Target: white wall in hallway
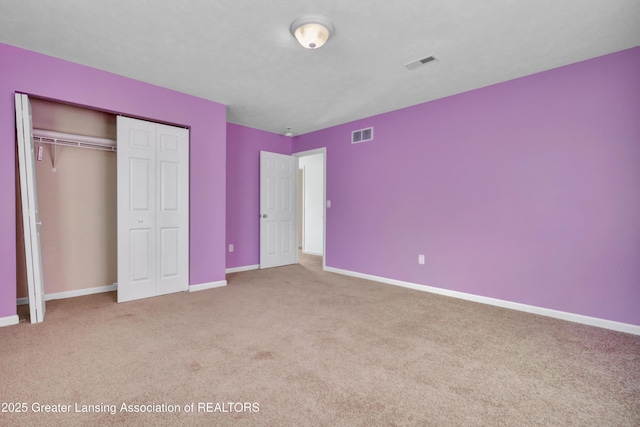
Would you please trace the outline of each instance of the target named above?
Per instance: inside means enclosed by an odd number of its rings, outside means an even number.
[[[323,207],[324,177],[323,154],[316,154],[308,156],[299,157],[299,167],[304,170],[304,240],[302,248],[303,252],[319,255],[324,255],[323,238]]]

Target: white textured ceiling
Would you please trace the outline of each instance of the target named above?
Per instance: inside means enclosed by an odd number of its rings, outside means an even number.
[[[281,134],[290,126],[297,135],[420,103],[640,45],[640,0],[325,0],[100,0],[0,0],[0,42],[39,52],[226,104],[228,121]],[[333,21],[337,31],[323,48],[312,51],[301,48],[289,32],[290,22],[304,14],[322,14]],[[439,60],[410,72],[402,64],[434,53]]]

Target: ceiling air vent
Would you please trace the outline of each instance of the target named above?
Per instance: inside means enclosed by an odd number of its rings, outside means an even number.
[[[408,70],[413,70],[423,65],[427,64],[436,60],[437,59],[434,55],[430,55],[430,56],[413,61],[404,65]]]
[[[372,140],[373,138],[373,127],[369,127],[369,128],[353,131],[352,132],[352,136],[351,143],[354,144]]]

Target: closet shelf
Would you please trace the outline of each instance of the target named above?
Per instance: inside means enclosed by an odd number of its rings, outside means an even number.
[[[57,145],[106,151],[117,152],[116,141],[106,138],[101,138],[81,135],[71,134],[53,131],[38,129],[33,129],[33,141],[39,143]]]

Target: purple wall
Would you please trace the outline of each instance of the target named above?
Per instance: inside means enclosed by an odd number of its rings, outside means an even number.
[[[0,141],[0,228],[0,317],[16,315],[16,262],[15,173],[15,129],[14,92],[20,92],[36,96],[151,120],[190,127],[190,210],[190,285],[224,280],[225,204],[226,109],[224,105],[47,56],[6,45],[0,44]]]
[[[0,206],[0,318],[16,314],[15,203],[15,135],[13,93],[18,92],[191,128],[191,284],[224,280],[225,220],[228,243],[235,243],[235,253],[226,253],[226,268],[259,263],[259,160],[259,150],[287,153],[327,146],[327,197],[334,204],[327,212],[327,265],[334,267],[611,320],[640,325],[640,155],[640,47],[493,86],[294,138],[225,123],[225,107],[219,104],[39,54],[0,44]],[[351,146],[350,130],[375,125],[375,141]],[[426,266],[416,264],[419,253],[426,254]]]
[[[293,152],[327,146],[327,199],[333,202],[327,212],[327,266],[616,321],[640,326],[640,47],[583,62],[294,138]],[[375,141],[351,146],[350,131],[374,125]],[[426,266],[417,265],[418,254],[426,254]]]
[[[260,151],[267,151],[285,154],[291,154],[291,138],[281,135],[233,124],[227,124],[227,193],[226,197],[227,215],[227,230],[226,234],[227,244],[226,267],[231,268],[259,264],[259,183]],[[234,253],[228,253],[228,244],[234,244]]]

